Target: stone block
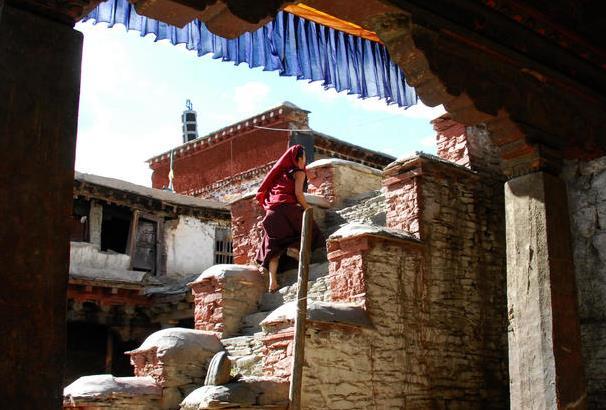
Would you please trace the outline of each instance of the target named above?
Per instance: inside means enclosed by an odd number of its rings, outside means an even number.
[[[204,381],[210,360],[218,352],[223,350],[223,346],[215,334],[192,329],[176,328],[167,328],[154,333],[147,338],[140,347],[125,353],[130,356],[131,363],[134,367],[134,373],[138,378],[151,377],[162,390],[162,408],[174,408],[183,397],[181,392],[191,390],[192,386],[201,385]]]
[[[381,185],[381,172],[375,169],[354,162],[337,159],[323,159],[311,163],[307,166],[307,170],[309,181],[309,193],[316,194],[322,196],[328,200],[332,206],[338,208],[342,207],[346,200],[359,194],[374,191],[379,189]]]
[[[194,316],[196,329],[215,332],[222,337],[228,337],[239,333],[241,321],[244,317],[257,311],[258,305],[266,288],[265,280],[258,268],[248,265],[235,265],[223,264],[213,266],[205,271],[194,281],[189,284],[193,292],[195,307]]]
[[[109,374],[85,376],[78,379],[64,389],[63,398],[63,409],[86,409],[95,410],[104,408],[111,409],[134,410],[162,410],[162,389],[151,376],[141,377],[115,377]]]
[[[185,398],[181,404],[181,410],[198,410],[231,407],[241,407],[246,408],[269,405],[282,405],[286,406],[288,402],[288,383],[282,380],[266,377],[248,377],[235,382],[220,386],[206,386],[196,389]]]

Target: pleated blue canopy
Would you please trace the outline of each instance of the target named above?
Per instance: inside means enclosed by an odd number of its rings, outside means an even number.
[[[133,5],[126,0],[109,0],[100,4],[82,21],[105,22],[110,27],[116,24],[122,24],[129,30],[136,30],[142,35],[155,34],[155,40],[169,40],[173,45],[184,44],[190,50],[195,50],[199,56],[211,53],[213,58],[238,64],[247,63],[251,68],[262,67],[266,71],[278,71],[281,76],[293,76],[300,80],[323,81],[322,86],[357,95],[361,98],[378,97],[391,104],[406,108],[418,102],[415,90],[407,84],[403,72],[391,59],[385,47],[380,43],[352,35],[302,18],[287,12],[279,12],[273,20],[257,30],[234,39],[226,39],[211,33],[202,21],[194,20],[181,29],[137,14]]]

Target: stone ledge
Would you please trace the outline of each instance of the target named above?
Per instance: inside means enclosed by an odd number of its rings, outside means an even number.
[[[99,375],[85,376],[79,378],[64,389],[64,408],[82,408],[80,407],[94,404],[99,405],[103,402],[107,404],[118,401],[124,402],[133,401],[133,404],[143,405],[147,401],[159,401],[162,394],[162,389],[151,376],[143,377],[115,377],[110,374],[103,374]]]
[[[331,207],[330,203],[324,196],[308,193],[304,193],[305,198],[308,203],[313,206],[327,209]],[[244,200],[254,198],[256,195],[256,191],[248,191],[237,198],[228,203],[231,205]]]
[[[383,186],[391,185],[389,183],[390,179],[386,177],[397,177],[409,171],[420,169],[417,173],[409,175],[412,177],[423,174],[423,165],[428,164],[447,167],[447,170],[468,175],[478,177],[477,172],[471,170],[465,166],[446,160],[437,156],[421,152],[417,152],[414,156],[407,157],[399,159],[393,162],[386,167],[383,173],[384,177]]]
[[[310,323],[318,323],[339,325],[355,327],[372,328],[372,324],[365,309],[362,305],[354,303],[322,302],[318,301],[309,304],[307,312],[307,321]],[[261,326],[273,325],[281,323],[294,323],[296,315],[296,301],[285,303],[277,309],[261,322]]]
[[[410,241],[419,245],[422,243],[417,238],[405,232],[400,230],[367,224],[357,223],[351,223],[353,224],[348,224],[342,227],[332,234],[328,239],[328,241],[333,241],[366,235],[389,239],[405,241]]]
[[[235,279],[253,281],[259,279],[261,276],[258,268],[252,265],[219,264],[212,266],[204,271],[196,280],[187,284],[187,286],[191,288],[195,285],[210,279],[224,280],[225,279]]]
[[[341,159],[331,158],[328,159],[323,159],[315,161],[307,165],[308,170],[324,167],[332,167],[339,166],[348,167],[363,172],[379,176],[383,173],[379,170],[356,162]]]

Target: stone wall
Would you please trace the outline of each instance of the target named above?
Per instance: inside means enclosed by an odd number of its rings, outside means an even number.
[[[256,267],[245,265],[220,265],[213,266],[205,271],[194,281],[188,285],[192,290],[194,296],[195,308],[194,312],[195,328],[201,330],[212,331],[220,337],[229,337],[237,334],[240,328],[242,317],[257,311],[259,301],[266,288],[266,282]]]
[[[285,380],[289,380],[291,375],[293,354],[294,324],[294,320],[292,318],[272,323],[267,323],[262,326],[265,333],[262,339],[263,347],[262,351],[263,355],[262,362],[262,366],[264,375],[276,377]]]
[[[436,137],[437,147],[437,155],[441,158],[463,166],[470,167],[469,143],[466,128],[463,124],[453,121],[448,113],[433,120],[432,123],[434,129],[437,133]]]
[[[351,350],[360,352],[354,363],[349,360],[331,363],[344,378],[331,377],[322,370],[310,369],[310,379],[334,386],[335,398],[345,389],[365,387],[362,391],[356,391],[356,400],[348,400],[348,407],[340,407],[339,401],[329,400],[330,396],[314,385],[308,386],[309,403],[323,402],[322,408],[424,408],[431,407],[428,376],[423,345],[426,309],[426,292],[422,266],[423,256],[421,243],[413,239],[380,231],[376,232],[368,231],[342,235],[341,229],[329,241],[329,258],[331,265],[329,279],[334,300],[363,303],[373,326],[373,330],[365,330],[353,336],[356,347]],[[333,331],[312,335],[313,343],[334,354],[334,360],[338,360],[347,351],[331,345],[332,339],[345,337]],[[327,355],[319,352],[310,354],[312,360],[319,355],[325,362],[316,359],[319,365],[326,365]],[[353,278],[355,291],[344,291],[347,287],[347,275]],[[367,374],[356,374],[356,365],[359,361],[360,373],[367,370]]]
[[[387,227],[399,228],[413,226],[412,233],[419,237],[426,246],[422,271],[424,291],[421,303],[425,317],[424,324],[427,333],[423,335],[424,364],[432,402],[439,406],[459,405],[466,408],[507,407],[508,399],[507,376],[507,344],[504,224],[502,181],[487,162],[479,165],[476,172],[433,156],[422,155],[391,164],[385,171],[386,198],[388,203]]]
[[[582,344],[588,395],[589,408],[603,408],[606,401],[606,156],[590,161],[566,161],[562,176],[567,183],[575,269],[578,294]]]
[[[375,401],[375,392],[373,388],[373,366],[371,341],[372,337],[371,332],[367,330],[330,326],[319,326],[311,324],[307,329],[305,344],[305,359],[306,365],[303,369],[302,394],[302,408],[307,409],[361,409],[380,408]]]
[[[257,249],[263,238],[263,231],[261,226],[261,222],[264,216],[264,212],[253,195],[242,197],[231,204],[232,230],[233,251],[235,264],[246,264],[254,262]]]
[[[386,211],[386,220],[385,225],[390,228],[397,229],[407,232],[419,238],[420,234],[421,202],[422,198],[419,189],[419,180],[413,177],[416,169],[409,171],[410,175],[405,175],[401,174],[394,177],[388,177],[383,180],[383,184],[385,193]]]
[[[309,193],[321,196],[327,199],[333,207],[341,207],[345,200],[355,195],[377,190],[381,185],[381,172],[376,169],[350,161],[335,159],[325,159],[313,162],[307,166],[307,173],[309,181]]]

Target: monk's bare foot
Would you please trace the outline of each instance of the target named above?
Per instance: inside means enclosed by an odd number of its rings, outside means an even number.
[[[274,293],[278,291],[278,285],[276,284],[270,283],[268,291],[270,293]]]
[[[298,261],[299,259],[299,250],[295,248],[287,248],[286,255]]]

